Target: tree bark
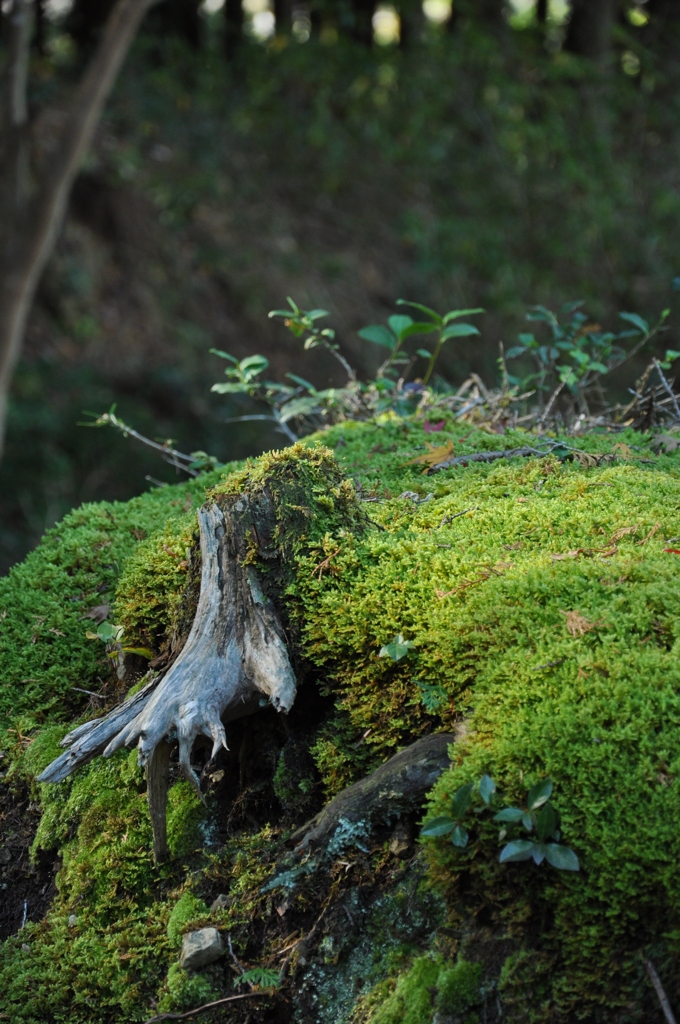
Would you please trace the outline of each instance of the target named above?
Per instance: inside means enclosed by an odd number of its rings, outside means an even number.
[[[0,262],[0,459],[3,452],[8,394],[13,372],[20,354],[28,316],[40,276],[51,253],[62,223],[70,190],[91,142],[103,109],[124,59],[146,12],[157,0],[117,0],[107,23],[100,43],[89,64],[73,99],[56,153],[39,175],[33,199],[25,199],[20,191],[28,176],[21,148],[26,146],[26,66],[30,32],[16,30],[16,46],[12,56],[7,108],[15,119],[9,123],[8,132],[17,136],[15,145],[8,147],[9,158],[3,170],[1,220],[3,225],[4,244]],[[30,9],[30,0],[15,0],[15,11]],[[25,118],[19,124],[16,120],[19,115]]]
[[[616,13],[616,0],[572,0],[570,16],[564,45],[564,49],[603,65],[607,65],[611,52],[612,36]]]
[[[290,840],[297,842],[295,853],[301,855],[309,849],[324,849],[332,839],[338,828],[363,822],[368,830],[374,826],[393,823],[401,816],[419,810],[427,793],[450,763],[448,748],[455,740],[454,734],[435,734],[418,740],[392,757],[368,776],[342,791],[312,819],[294,833]]]

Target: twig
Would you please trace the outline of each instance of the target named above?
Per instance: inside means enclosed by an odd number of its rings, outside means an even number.
[[[188,455],[170,447],[168,443],[162,444],[144,436],[117,417],[112,409],[107,413],[100,416],[93,423],[81,424],[87,426],[96,427],[108,425],[112,426],[126,436],[130,436],[161,454],[166,462],[194,477],[199,476],[198,471],[189,466],[194,460],[193,456]]]
[[[72,686],[71,689],[78,692],[100,699],[105,700],[106,698],[104,695],[96,693],[96,692],[74,686]]]
[[[528,446],[502,451],[492,451],[472,453],[454,457],[429,468],[428,475],[440,470],[456,466],[464,466],[471,462],[489,463],[501,459],[516,457],[526,457],[532,455],[540,457],[546,457],[551,454],[553,448],[559,446],[553,443],[548,450],[544,451]]]
[[[439,529],[446,525],[455,519],[470,512],[474,512],[480,509],[477,507],[461,511],[457,513],[444,517],[437,528],[435,529]]]
[[[258,991],[246,993],[228,997],[212,1002],[182,1013],[166,1013],[152,1017],[143,1023],[146,1024],[158,1024],[163,1021],[170,1020],[185,1020],[205,1013],[212,1009],[237,1001],[249,998],[265,996],[270,996],[271,993]]]
[[[650,959],[644,959],[644,963],[647,973],[654,988],[663,1012],[665,1018],[668,1024],[677,1024],[675,1017],[658,974]]]
[[[677,420],[680,421],[680,408],[678,405],[677,399],[661,368],[659,361],[655,358],[653,361],[663,385],[669,396],[672,401],[676,415]]]
[[[540,426],[546,421],[556,400],[565,386],[566,381],[562,381],[554,390],[544,411],[536,424]]]
[[[288,955],[281,966],[279,973],[279,978],[283,981],[286,972],[296,950],[302,944],[306,945],[315,935],[330,905],[330,898],[326,905],[321,912],[308,934],[303,936],[294,943]]]

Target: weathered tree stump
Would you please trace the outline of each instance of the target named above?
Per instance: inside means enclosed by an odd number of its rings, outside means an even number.
[[[196,614],[185,645],[164,676],[151,680],[136,694],[105,716],[75,728],[61,742],[68,750],[49,765],[38,779],[42,782],[58,782],[100,754],[107,757],[124,746],[138,745],[140,763],[146,767],[149,806],[154,836],[154,855],[158,861],[167,856],[166,807],[171,746],[178,742],[180,769],[201,797],[200,782],[190,763],[194,740],[201,735],[212,740],[211,760],[226,743],[225,724],[253,713],[268,702],[282,713],[288,713],[296,697],[296,679],[289,657],[280,613],[271,597],[265,595],[258,566],[274,579],[269,590],[281,592],[286,561],[295,562],[295,538],[305,539],[314,520],[343,518],[360,529],[366,520],[351,485],[344,481],[331,453],[325,449],[310,450],[300,445],[271,455],[270,473],[250,478],[246,472],[240,481],[243,491],[219,494],[198,512],[202,564],[200,590]]]

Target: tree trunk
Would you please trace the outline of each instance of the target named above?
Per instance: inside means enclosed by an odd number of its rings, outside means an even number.
[[[548,0],[537,0],[536,9],[536,19],[539,25],[545,25],[547,20],[548,8]]]
[[[455,31],[463,21],[473,22],[494,30],[500,29],[505,23],[505,0],[453,0],[451,17],[448,22],[449,31]]]
[[[232,61],[243,42],[244,36],[244,13],[242,0],[226,0],[223,10],[224,14],[223,48],[227,60]]]
[[[27,201],[22,191],[29,176],[24,151],[27,141],[25,104],[27,53],[30,36],[16,31],[17,52],[12,51],[8,91],[8,109],[13,113],[7,130],[11,146],[7,147],[9,157],[2,171],[0,217],[3,227],[4,243],[0,261],[0,459],[3,452],[8,394],[13,372],[21,351],[27,318],[41,274],[54,246],[64,215],[70,190],[91,142],[103,109],[124,59],[146,12],[156,0],[117,0],[106,26],[100,43],[89,64],[73,99],[57,152],[40,174],[34,199]],[[30,0],[15,0],[14,10],[20,14],[31,9]]]
[[[564,49],[603,65],[609,61],[616,10],[616,0],[572,0],[571,9]]]
[[[293,6],[290,0],[274,0],[275,30],[277,35],[281,35],[285,36],[290,35],[292,27],[292,20]]]

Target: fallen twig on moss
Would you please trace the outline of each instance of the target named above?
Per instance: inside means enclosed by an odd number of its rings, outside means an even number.
[[[665,1018],[668,1024],[677,1024],[675,1017],[656,969],[650,959],[644,959],[644,964],[648,975],[657,995]]]
[[[237,1001],[250,998],[262,996],[271,996],[270,992],[251,992],[223,998],[182,1013],[170,1012],[158,1015],[145,1021],[144,1024],[159,1024],[159,1022],[170,1020],[187,1020],[193,1017],[201,1015],[215,1008]]]

